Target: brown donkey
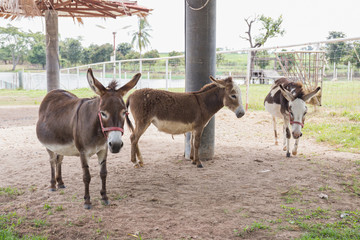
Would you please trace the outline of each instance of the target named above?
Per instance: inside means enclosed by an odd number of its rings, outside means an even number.
[[[141,74],[139,73],[134,76],[132,80],[116,91],[116,81],[112,81],[106,89],[98,80],[94,78],[91,68],[87,73],[88,82],[91,88],[100,97],[92,98],[86,98],[80,99],[73,94],[64,90],[54,90],[48,93],[43,100],[40,106],[39,113],[39,119],[37,123],[36,130],[38,139],[46,148],[50,156],[51,174],[51,190],[56,191],[56,181],[59,188],[65,188],[61,172],[61,167],[63,156],[80,156],[83,173],[83,179],[85,187],[85,202],[84,206],[87,210],[91,208],[91,204],[89,192],[89,186],[91,178],[89,170],[88,161],[92,155],[97,154],[99,165],[100,163],[100,175],[102,182],[102,188],[100,192],[102,200],[105,205],[109,204],[106,192],[106,184],[107,170],[106,166],[107,152],[108,147],[112,153],[118,153],[123,145],[122,139],[124,121],[127,109],[122,98],[127,92],[135,86],[140,78]]]
[[[213,83],[207,84],[203,88],[196,92],[184,93],[177,93],[160,90],[148,89],[137,90],[129,96],[126,106],[130,106],[131,112],[135,121],[135,130],[130,120],[126,115],[127,123],[132,131],[131,140],[131,161],[136,165],[134,167],[143,166],[143,160],[138,146],[138,142],[141,136],[152,122],[160,131],[171,134],[182,134],[188,132],[192,132],[191,143],[191,151],[190,156],[192,163],[197,165],[200,169],[203,166],[199,159],[198,152],[200,144],[200,140],[203,130],[213,115],[217,112],[224,106],[226,106],[235,113],[238,118],[242,117],[245,113],[242,103],[240,88],[233,82],[231,77],[221,80],[216,80],[210,76]],[[139,162],[136,161],[136,154]]]

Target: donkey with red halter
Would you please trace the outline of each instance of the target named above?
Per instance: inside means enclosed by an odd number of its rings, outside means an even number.
[[[135,121],[135,130],[127,115],[126,119],[129,126],[132,131],[131,140],[131,161],[137,166],[143,166],[143,160],[138,146],[138,142],[141,136],[151,124],[154,124],[160,131],[174,135],[188,132],[192,132],[190,157],[193,164],[196,164],[199,168],[203,167],[199,159],[198,153],[200,144],[200,139],[204,128],[215,113],[219,111],[222,107],[226,106],[235,113],[238,118],[242,117],[245,113],[242,103],[240,88],[233,82],[231,77],[221,80],[216,80],[212,77],[209,78],[214,82],[204,86],[203,88],[196,92],[182,93],[177,93],[159,90],[149,89],[144,89],[138,90],[131,94],[127,100],[126,107],[130,106],[130,110]],[[135,159],[137,154],[139,162]]]
[[[83,172],[83,180],[85,187],[85,202],[84,206],[87,210],[91,208],[91,204],[89,192],[89,185],[91,179],[88,162],[92,155],[97,154],[98,160],[100,167],[100,175],[102,182],[102,188],[100,192],[102,200],[105,205],[109,204],[106,192],[106,181],[107,173],[106,162],[108,149],[113,153],[118,153],[123,146],[122,137],[124,132],[123,127],[127,113],[127,109],[123,100],[123,96],[136,85],[141,75],[140,73],[136,74],[131,81],[116,91],[116,81],[112,81],[106,89],[94,76],[90,68],[87,73],[88,82],[91,88],[100,97],[80,99],[73,94],[64,90],[53,90],[46,95],[41,104],[39,110],[39,119],[37,123],[36,130],[37,136],[40,142],[45,146],[50,157],[51,173],[51,190],[56,191],[56,181],[59,188],[66,188],[62,179],[61,167],[63,156],[80,156],[81,164]]]
[[[276,127],[276,117],[282,118],[284,119],[283,132],[284,133],[283,150],[287,151],[286,156],[290,158],[289,143],[291,135],[289,125],[290,124],[292,128],[292,135],[295,140],[295,144],[292,154],[296,156],[299,140],[302,135],[301,131],[304,126],[305,116],[307,112],[306,102],[316,95],[316,93],[321,89],[318,87],[310,93],[305,93],[303,87],[302,83],[298,82],[292,82],[284,78],[280,79],[276,80],[269,93],[266,97],[264,102],[265,108],[272,116],[275,138],[275,146],[278,142]]]

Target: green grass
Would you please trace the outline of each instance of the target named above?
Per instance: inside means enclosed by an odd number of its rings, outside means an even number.
[[[344,122],[331,121],[331,123],[327,122],[321,123],[311,123],[307,124],[303,131],[304,135],[309,135],[315,137],[317,141],[322,142],[326,142],[336,146],[337,150],[341,151],[360,152],[360,123]]]
[[[0,217],[0,239],[9,240],[45,240],[48,238],[41,236],[31,236],[27,235],[23,236],[19,236],[16,232],[16,228],[23,224],[24,220],[24,219],[20,217],[14,212],[6,214],[1,214]]]
[[[23,193],[16,188],[8,187],[0,187],[0,195],[13,196],[17,196],[22,194]]]

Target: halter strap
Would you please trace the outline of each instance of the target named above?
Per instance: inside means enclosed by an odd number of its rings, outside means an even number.
[[[104,128],[103,125],[103,124],[100,111],[101,99],[100,97],[100,101],[98,115],[101,127],[102,132],[105,137],[107,138],[106,132],[111,131],[119,131],[123,134],[122,135],[124,134],[124,129],[119,127],[108,127]]]
[[[303,129],[304,128],[304,124],[302,122],[294,121],[291,120],[291,115],[289,111],[289,115],[290,123],[291,125],[296,124],[300,125]]]

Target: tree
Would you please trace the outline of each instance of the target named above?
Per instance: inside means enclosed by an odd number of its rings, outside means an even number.
[[[142,18],[139,18],[138,23],[138,30],[132,33],[132,39],[131,43],[134,47],[134,43],[137,49],[139,49],[140,57],[140,59],[142,55],[141,54],[143,49],[147,48],[150,44],[150,42],[149,38],[151,37],[149,33],[152,30],[149,24],[146,19]]]
[[[259,17],[255,16],[254,18],[246,18],[245,21],[248,27],[248,31],[246,32],[247,36],[239,36],[242,38],[248,41],[250,45],[251,48],[258,48],[264,45],[268,39],[273,38],[284,35],[285,31],[282,27],[281,25],[283,21],[282,16],[281,14],[279,18],[275,19],[262,15]],[[263,26],[259,29],[260,33],[260,34],[256,36],[252,36],[252,28],[254,23],[259,23]],[[256,55],[256,51],[251,51],[250,75],[251,77],[254,67],[254,59]]]
[[[159,58],[160,56],[158,50],[154,50],[156,49],[149,51],[144,54],[144,58]],[[148,64],[149,66],[149,71],[151,71],[151,66],[155,65],[157,61],[155,60],[151,60],[149,61],[144,61],[144,64]]]
[[[216,64],[218,68],[219,66],[219,65],[223,63],[225,60],[224,54],[220,53],[218,54],[216,54]],[[220,51],[220,48],[215,49],[218,51]]]
[[[61,57],[66,59],[73,65],[78,63],[82,60],[82,56],[83,48],[81,44],[80,39],[67,38],[63,41],[62,41],[60,49],[60,53]]]
[[[173,59],[169,59],[169,65],[173,67],[176,67],[180,65],[181,63],[181,59],[179,58],[175,58]],[[183,55],[183,53],[181,52],[173,51],[169,53],[169,57]]]
[[[10,61],[12,57],[11,56],[11,52],[10,48],[6,46],[6,47],[0,45],[0,59],[2,62],[3,60],[5,64],[9,63],[7,62]]]
[[[331,63],[338,63],[343,62],[344,58],[350,50],[350,45],[344,42],[337,42],[339,43],[334,43],[326,44],[326,48],[327,50],[326,55],[330,62]],[[346,37],[346,34],[342,32],[332,31],[330,31],[328,36],[327,39],[331,39],[344,38]]]
[[[113,46],[109,43],[105,43],[107,44],[99,45],[101,46],[93,45],[92,48],[93,48],[91,52],[90,58],[92,63],[100,62],[109,61],[111,56],[113,53]]]
[[[11,26],[13,25],[8,24],[6,28],[0,27],[0,43],[2,48],[5,48],[4,47],[10,51],[13,66],[12,70],[14,71],[19,61],[26,53],[29,47],[28,34],[19,30],[18,28]]]
[[[46,61],[46,48],[44,43],[37,43],[31,47],[31,51],[29,53],[28,57],[27,57],[29,62],[33,64],[38,64],[42,65],[42,68],[45,69]]]
[[[129,43],[124,43],[126,42],[119,44],[116,49],[116,51],[120,54],[119,58],[124,58],[132,49],[132,45]]]
[[[29,55],[28,53],[27,59],[30,63],[34,64],[38,64],[42,65],[43,70],[44,69],[46,64],[46,53],[45,36],[44,34],[40,32],[34,33],[30,32],[29,37],[31,37]]]

